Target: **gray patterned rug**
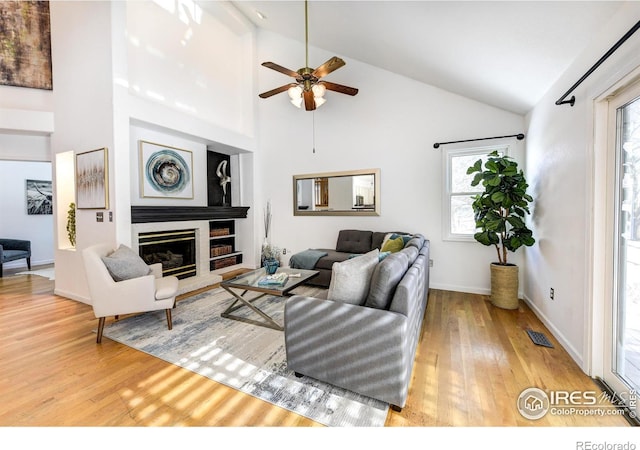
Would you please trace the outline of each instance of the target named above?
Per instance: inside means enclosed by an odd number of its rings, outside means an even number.
[[[298,378],[287,368],[283,332],[220,317],[220,313],[232,302],[231,295],[219,288],[179,301],[173,312],[173,330],[167,330],[164,310],[124,318],[105,327],[104,336],[248,394],[306,417],[324,425],[345,427],[350,426],[366,427],[383,426],[387,416],[388,404],[306,377]],[[284,298],[274,297],[265,297],[256,304],[279,323],[283,323]],[[295,292],[310,295],[323,291],[317,288],[301,287]],[[243,310],[248,311],[247,317],[254,318],[255,314],[247,308],[242,308],[234,314],[240,315]]]

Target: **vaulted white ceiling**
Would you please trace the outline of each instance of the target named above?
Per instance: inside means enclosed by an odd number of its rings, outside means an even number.
[[[597,30],[617,12],[623,2],[613,1],[414,1],[392,0],[330,1],[310,0],[308,7],[310,45],[330,51],[348,61],[352,58],[405,76],[515,113],[524,114],[534,106],[588,43]],[[258,27],[304,42],[304,2],[299,0],[274,1],[236,1],[230,2]],[[288,67],[294,71],[304,66],[304,54],[300,54],[300,67]],[[314,68],[325,61],[310,61],[309,65]],[[266,18],[259,18],[258,11]]]

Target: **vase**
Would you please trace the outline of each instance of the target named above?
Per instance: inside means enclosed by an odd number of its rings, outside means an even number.
[[[280,264],[278,260],[276,259],[271,258],[269,259],[265,259],[264,264],[263,262],[265,269],[266,273],[270,275],[276,273],[277,270]]]
[[[491,265],[491,301],[493,305],[505,309],[517,309],[519,305],[518,294],[518,266],[513,264],[504,265],[493,263]]]

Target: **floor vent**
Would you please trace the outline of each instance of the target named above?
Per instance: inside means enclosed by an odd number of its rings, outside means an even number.
[[[553,346],[551,343],[543,333],[538,332],[530,330],[526,330],[529,336],[533,342],[537,345],[553,348]]]

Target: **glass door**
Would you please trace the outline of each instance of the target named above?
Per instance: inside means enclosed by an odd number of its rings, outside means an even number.
[[[605,372],[605,381],[635,410],[634,403],[636,392],[640,392],[640,89],[637,85],[610,102],[611,117],[615,116],[616,144],[614,205],[613,280],[612,287],[611,328],[608,332],[608,348],[609,354],[605,364],[610,366]]]

